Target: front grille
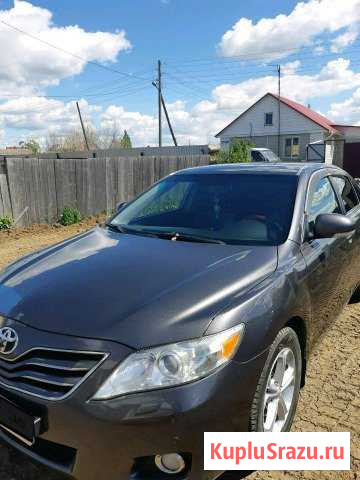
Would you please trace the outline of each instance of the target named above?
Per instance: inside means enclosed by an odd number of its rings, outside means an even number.
[[[10,360],[0,356],[0,384],[12,389],[40,397],[53,400],[59,400],[64,398],[71,394],[106,358],[106,354],[102,353],[58,350],[38,348],[39,349],[33,349],[14,359]]]

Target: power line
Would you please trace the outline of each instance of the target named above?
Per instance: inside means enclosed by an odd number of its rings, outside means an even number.
[[[273,67],[277,65],[269,64],[266,66],[258,67],[252,66],[239,69],[238,65],[234,68],[223,71],[219,71],[219,67],[217,65],[213,74],[211,67],[201,70],[182,70],[180,66],[176,68],[176,73],[184,76],[191,77],[192,80],[196,79],[201,80],[205,79],[207,83],[212,83],[220,79],[227,78],[232,79],[235,77],[241,78],[242,77],[249,77],[254,74],[259,75],[259,73],[267,73]],[[314,61],[300,64],[299,66],[292,69],[296,72],[309,72],[316,69],[318,71],[327,66],[330,62],[322,63],[314,59]],[[349,60],[350,62],[349,68],[356,67],[360,61],[356,59],[354,60]],[[292,67],[285,64],[280,64],[285,71],[288,69],[290,71]],[[170,73],[174,69],[165,69],[165,75]]]
[[[255,77],[252,72],[237,72],[233,74],[225,73],[218,75],[212,75],[209,79],[209,75],[191,75],[191,80],[188,80],[184,81],[170,72],[164,72],[169,78],[168,82],[171,86],[174,82],[177,84],[181,84],[191,91],[192,93],[196,92],[200,92],[202,96],[209,96],[209,92],[206,92],[202,89],[198,89],[198,81],[202,84],[216,85],[217,83],[222,81],[231,80],[232,86],[236,80],[243,79],[256,80],[257,78],[268,77],[275,77],[276,73],[274,68],[272,72],[273,65],[269,65],[270,68],[258,70],[257,69]],[[321,71],[314,71],[316,64],[312,65],[306,65],[297,68],[292,71],[288,71],[282,66],[284,78],[295,76],[306,76],[306,74],[311,74],[315,77],[319,77],[321,80]],[[350,69],[359,65],[360,61],[354,61],[350,63]],[[359,74],[355,70],[354,75]],[[242,80],[240,83],[247,80]]]
[[[85,90],[85,93],[93,93],[94,88],[96,94],[99,90],[97,90],[100,86],[100,92],[101,91],[111,85],[114,85],[114,80],[111,80],[111,81],[104,83],[105,82],[97,83],[96,84],[91,86]],[[147,82],[151,82],[152,81],[154,76],[153,73],[153,69],[149,70],[150,69],[145,69],[135,72],[135,75],[138,75],[150,73],[152,75],[147,77]],[[126,87],[132,85],[132,83],[130,79],[124,79],[124,84],[123,82],[124,87]],[[144,76],[144,80],[145,82],[145,78]]]
[[[55,99],[60,98],[65,99],[78,99],[79,97],[84,98],[106,97],[118,93],[116,92],[121,92],[125,94],[131,93],[134,91],[139,91],[146,88],[150,88],[148,82],[145,84],[132,85],[131,88],[129,83],[130,90],[127,90],[121,85],[114,89],[106,92],[102,92],[90,94],[79,93],[70,95],[41,95],[35,94],[31,95],[9,94],[0,94],[0,98],[36,98]]]
[[[255,52],[255,51],[237,55],[218,57],[206,57],[195,59],[187,59],[174,61],[170,60],[166,60],[165,64],[171,65],[176,64],[189,65],[199,63],[212,63],[215,61],[227,61],[231,62],[240,59],[262,61],[266,61],[266,55],[270,57],[277,54],[282,54],[289,53],[288,57],[292,54],[299,55],[299,52],[304,52],[308,51],[308,55],[314,55],[313,51],[315,48],[320,46],[326,48],[321,44],[315,45],[317,44],[309,46],[288,48],[272,50],[267,51],[265,56],[263,52]],[[359,45],[359,43],[356,43],[341,52],[333,52],[332,55],[337,55],[345,53],[345,50],[352,49],[355,45]],[[330,43],[325,46],[329,47]],[[322,54],[318,56],[321,58]],[[270,58],[267,60],[271,60]]]
[[[168,90],[176,85],[187,91],[187,96],[196,97],[200,99],[206,98],[210,96],[211,92],[199,87],[198,83],[214,86],[220,82],[231,81],[232,85],[239,80],[241,84],[244,79],[252,79],[275,76],[275,68],[272,72],[273,65],[269,65],[269,67],[255,70],[230,73],[224,73],[220,75],[203,75],[191,75],[191,81],[187,76],[186,80],[174,74],[167,71],[162,73],[167,79],[164,86]],[[129,82],[125,84],[119,84],[114,89],[90,93],[81,92],[67,95],[53,95],[49,94],[45,95],[34,94],[32,95],[10,94],[0,94],[1,98],[34,98],[57,99],[71,99],[75,100],[79,98],[110,98],[114,97],[119,98],[150,88],[150,80],[146,80],[136,85]],[[286,71],[283,66],[283,77],[302,76],[309,74],[320,75],[313,70],[319,65],[314,62],[313,65],[306,65],[297,68],[293,71]],[[350,67],[355,67],[360,65],[360,60],[351,62]],[[176,68],[177,73],[180,70]],[[184,75],[180,72],[181,77]],[[120,96],[116,94],[120,92]]]
[[[194,88],[190,81],[187,79],[188,80],[179,79],[176,74],[175,76],[173,73],[168,73],[169,77],[173,78],[175,80],[179,83],[183,85],[192,91],[194,90]],[[208,92],[204,90],[203,90],[197,86],[196,89],[199,92],[203,95],[204,95],[208,96]]]
[[[139,77],[129,73],[120,71],[111,67],[102,64],[92,60],[88,60],[80,56],[48,42],[15,26],[8,23],[3,20],[0,20],[0,24],[1,23],[14,30],[35,40],[41,43],[71,56],[86,63],[86,64],[90,64],[103,69],[131,78],[148,81],[149,80],[142,77]]]
[[[112,96],[107,98],[111,98],[112,101],[118,98],[126,97],[137,94],[142,91],[148,90],[150,87],[149,85],[147,86],[134,89],[131,91],[125,91],[119,90],[123,93],[119,94],[113,93]],[[49,107],[48,105],[44,105],[43,109],[36,108],[36,112],[40,112],[47,111]],[[77,101],[75,100],[80,97],[71,97],[73,101]]]

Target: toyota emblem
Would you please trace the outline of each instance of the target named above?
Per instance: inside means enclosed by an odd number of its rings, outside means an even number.
[[[16,349],[19,340],[17,332],[13,329],[9,327],[5,327],[0,329],[0,354],[6,354],[4,355],[10,354]]]

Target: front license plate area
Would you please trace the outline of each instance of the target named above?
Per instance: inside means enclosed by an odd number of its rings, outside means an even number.
[[[23,443],[29,446],[33,445],[39,433],[41,420],[39,417],[33,417],[12,402],[1,396],[0,397],[0,428],[15,437]]]

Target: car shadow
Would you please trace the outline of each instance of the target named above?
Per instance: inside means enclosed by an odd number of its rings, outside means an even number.
[[[217,476],[217,480],[240,480],[245,478],[255,472],[253,471],[241,471],[237,470],[239,471],[227,471],[222,474],[218,477]]]

